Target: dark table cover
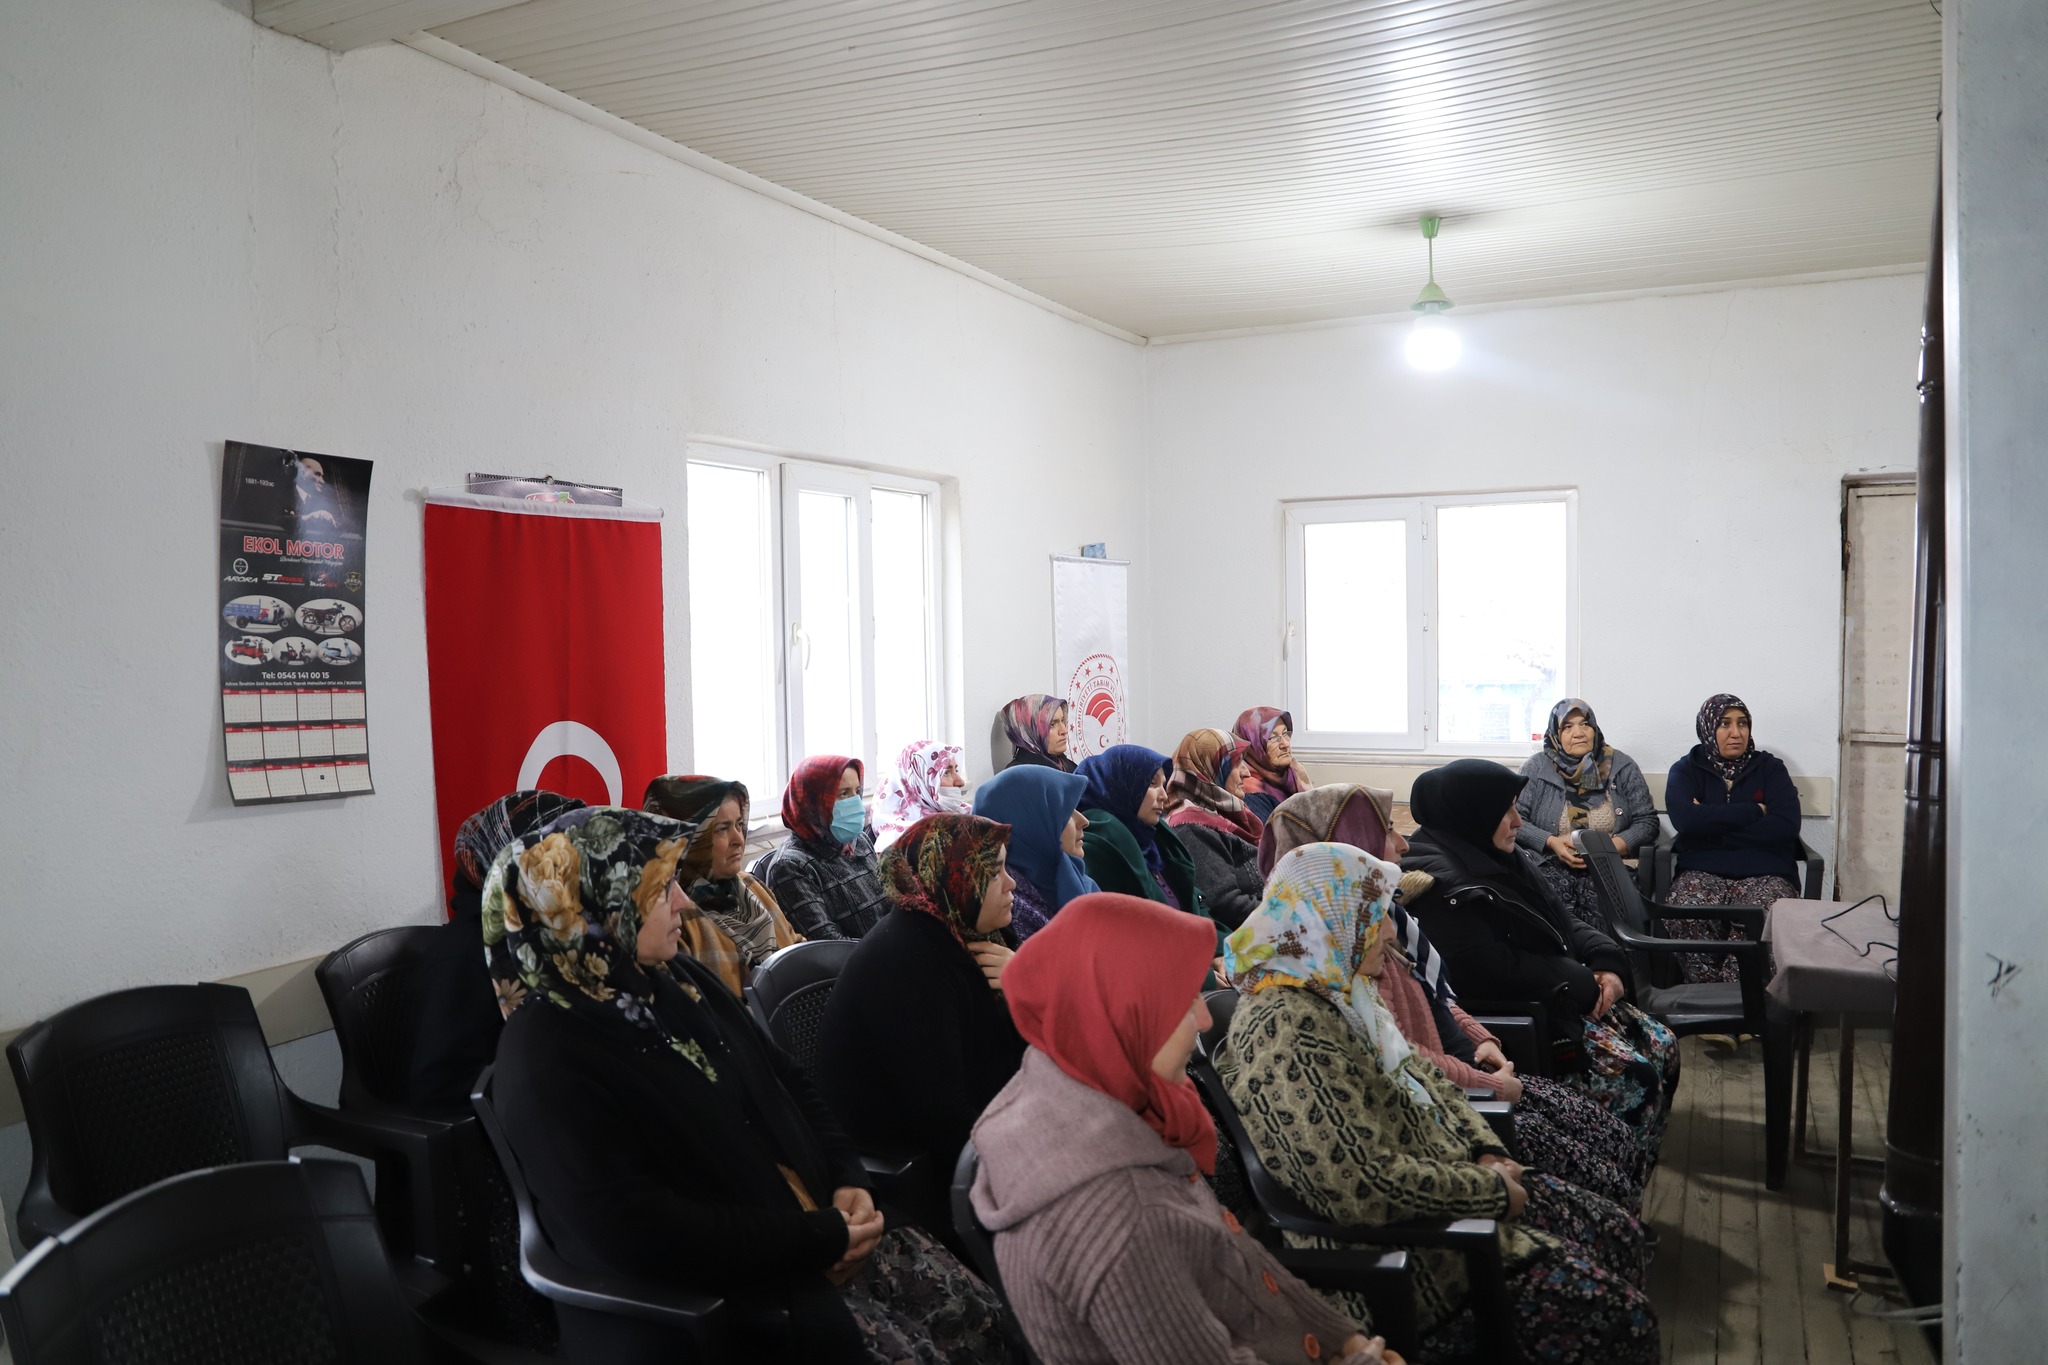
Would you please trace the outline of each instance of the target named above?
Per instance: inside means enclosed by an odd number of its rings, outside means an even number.
[[[1815,1013],[1883,1014],[1893,1011],[1895,988],[1890,967],[1896,960],[1897,927],[1876,900],[1848,911],[1849,903],[1787,898],[1772,903],[1763,929],[1776,970],[1767,988],[1771,998],[1792,1011]]]

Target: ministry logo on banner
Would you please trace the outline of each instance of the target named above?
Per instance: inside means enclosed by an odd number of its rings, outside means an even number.
[[[1069,720],[1068,757],[1077,762],[1126,741],[1131,731],[1128,703],[1128,561],[1053,556],[1055,679],[1067,698]]]

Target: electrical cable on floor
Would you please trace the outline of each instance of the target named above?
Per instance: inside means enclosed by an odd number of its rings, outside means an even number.
[[[1946,1310],[1945,1302],[1902,1309],[1872,1309],[1859,1306],[1861,1302],[1871,1292],[1859,1288],[1852,1297],[1850,1303],[1851,1311],[1859,1316],[1886,1321],[1908,1323],[1925,1326],[1939,1324],[1944,1318]]]

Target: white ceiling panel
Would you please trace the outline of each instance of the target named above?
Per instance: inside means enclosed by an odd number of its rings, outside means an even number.
[[[1405,307],[1424,277],[1418,215],[1442,213],[1438,280],[1462,304],[1917,265],[1926,257],[1939,89],[1940,20],[1925,0],[1273,0],[530,0],[432,30],[439,37],[661,136],[951,255],[1093,317],[1150,337],[1385,312]]]

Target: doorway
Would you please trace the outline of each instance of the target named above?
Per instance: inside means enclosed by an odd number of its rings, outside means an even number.
[[[1842,515],[1843,592],[1840,763],[1835,896],[1847,902],[1880,893],[1895,908],[1900,880],[1914,591],[1916,485],[1909,476],[1845,481]]]

